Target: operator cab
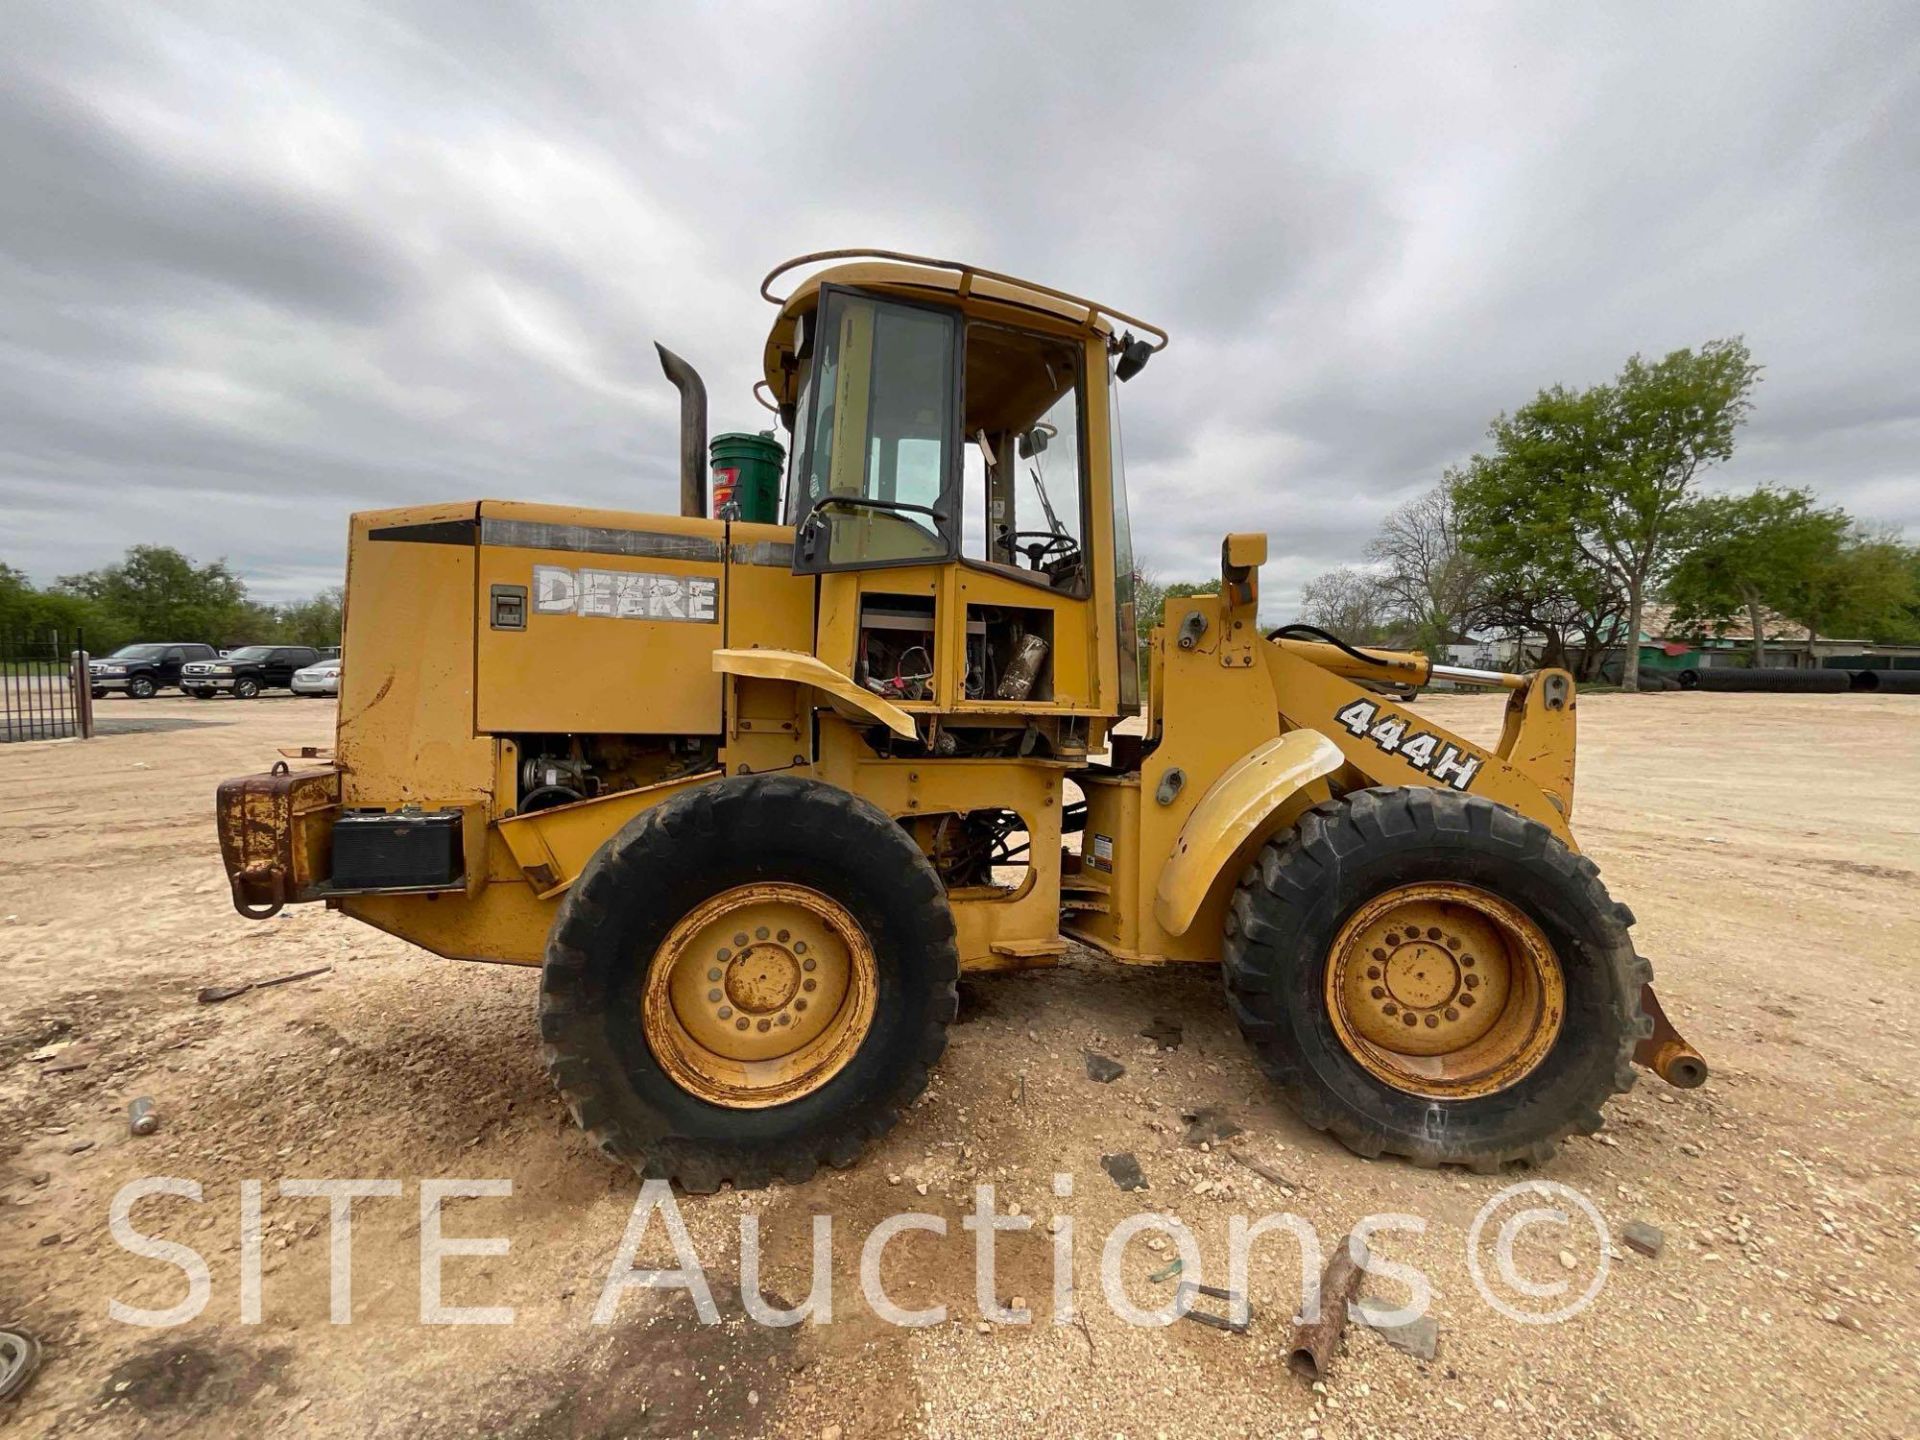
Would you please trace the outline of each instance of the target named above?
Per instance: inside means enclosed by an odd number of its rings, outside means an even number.
[[[1088,578],[1082,521],[1085,480],[1081,440],[1084,385],[1079,347],[1060,339],[975,320],[962,313],[824,285],[818,309],[800,319],[797,363],[801,374],[788,519],[798,527],[800,569],[818,571],[960,559],[1015,571],[1021,577],[1084,596]]]
[[[909,630],[914,642],[911,670],[925,681],[901,697],[936,701],[940,604],[965,612],[965,679],[945,698],[960,706],[1004,698],[1049,701],[1090,714],[1137,706],[1137,658],[1132,642],[1133,562],[1112,392],[1115,358],[1130,375],[1158,345],[1114,335],[1114,319],[1163,333],[1093,302],[948,262],[886,256],[911,263],[839,265],[802,282],[784,301],[767,348],[766,382],[792,435],[785,517],[794,530],[794,571],[819,575],[862,574],[853,608]],[[1027,636],[1039,636],[1053,656],[1046,678],[1028,695],[1001,696],[998,676]],[[957,590],[871,573],[957,566],[964,576]],[[1092,650],[1098,632],[1121,654],[1103,664]],[[868,660],[864,621],[854,660],[855,679]],[[790,263],[795,265],[866,252],[837,252]],[[1118,619],[1116,626],[1093,621],[1095,608]],[[1058,693],[1050,680],[1077,677]]]

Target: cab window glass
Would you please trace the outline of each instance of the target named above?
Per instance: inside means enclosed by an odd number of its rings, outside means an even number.
[[[1017,568],[1070,593],[1086,594],[1088,587],[1084,517],[1085,468],[1082,450],[1083,389],[1080,370],[1080,347],[1069,342],[977,322],[968,328],[964,423],[965,427],[963,553],[972,558]]]
[[[800,560],[815,569],[919,562],[947,557],[953,550],[952,478],[955,473],[958,318],[950,312],[879,300],[831,289],[824,299],[817,358],[800,414],[805,417],[806,459]]]

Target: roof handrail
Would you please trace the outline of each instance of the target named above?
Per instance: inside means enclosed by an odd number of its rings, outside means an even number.
[[[1078,295],[1014,276],[965,263],[882,249],[852,248],[811,252],[784,262],[768,273],[761,283],[761,295],[770,303],[783,307],[792,297],[777,297],[770,289],[775,279],[798,267],[832,260],[855,259],[880,259],[918,265],[955,272],[962,277],[958,293],[964,298],[969,294],[973,277],[986,278],[1030,290],[1084,308],[1089,322],[1096,316],[1103,316],[1143,330],[1158,340],[1148,348],[1154,353],[1166,348],[1170,337],[1163,329],[1128,313]]]

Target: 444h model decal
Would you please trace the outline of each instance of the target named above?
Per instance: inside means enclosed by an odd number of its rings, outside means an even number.
[[[1385,754],[1396,755],[1414,768],[1459,791],[1468,790],[1484,759],[1426,732],[1411,729],[1408,720],[1390,711],[1381,719],[1382,708],[1372,701],[1354,701],[1335,713],[1335,720],[1354,737],[1368,739]]]

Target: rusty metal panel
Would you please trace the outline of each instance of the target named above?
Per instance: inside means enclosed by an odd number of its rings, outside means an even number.
[[[317,898],[330,870],[332,825],[340,810],[340,770],[332,767],[294,772],[283,763],[270,772],[226,780],[219,785],[216,798],[217,831],[236,909],[252,918],[266,918],[286,903]]]

